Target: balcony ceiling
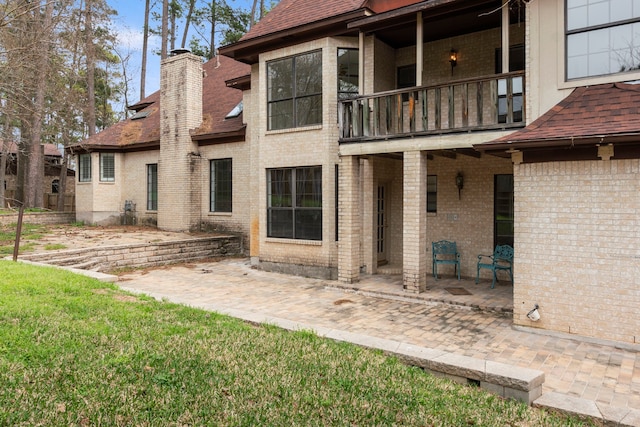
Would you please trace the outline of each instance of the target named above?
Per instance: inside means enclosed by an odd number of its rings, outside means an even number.
[[[430,9],[423,10],[424,33],[424,42],[448,38],[458,35],[471,33],[501,26],[501,1],[486,0],[484,1],[464,1],[455,3],[465,6],[457,6],[455,11]],[[394,48],[401,48],[415,45],[415,24],[416,12],[412,10],[406,14],[383,14],[365,19],[366,23],[359,28],[369,34],[374,34],[380,39]],[[515,24],[520,23],[524,25],[525,6],[519,2],[515,2],[510,7],[510,23]]]

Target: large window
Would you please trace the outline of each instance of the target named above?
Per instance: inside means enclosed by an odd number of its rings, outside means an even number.
[[[338,78],[338,99],[345,99],[359,94],[359,54],[358,49],[352,49],[340,48],[338,51],[338,68],[337,72]]]
[[[567,79],[604,75],[640,69],[640,2],[636,0],[566,0],[566,73]]]
[[[80,154],[78,157],[78,167],[79,171],[78,176],[79,182],[91,182],[91,155],[88,153],[85,154]]]
[[[267,170],[267,236],[272,237],[296,239],[317,240],[322,240],[322,167],[306,167],[275,169]]]
[[[158,209],[158,187],[157,164],[147,164],[147,210],[151,210],[154,211]]]
[[[322,123],[322,56],[321,51],[315,51],[283,59],[267,62],[268,96],[268,130],[284,129],[314,125]]]
[[[112,153],[100,153],[100,181],[107,182],[111,182],[115,181],[115,155]]]
[[[225,159],[219,159],[211,160],[210,165],[210,212],[232,212],[232,159],[227,158]]]

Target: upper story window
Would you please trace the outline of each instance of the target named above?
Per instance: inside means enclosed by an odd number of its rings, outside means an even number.
[[[114,153],[100,153],[100,181],[105,182],[111,182],[115,181],[115,157]]]
[[[566,0],[566,75],[568,79],[605,75],[623,72],[640,68],[640,3],[636,0]]]
[[[338,99],[345,99],[359,94],[359,54],[358,49],[339,48],[338,51],[338,66],[337,70],[338,84]]]
[[[79,182],[91,182],[91,155],[88,153],[84,154],[80,154],[78,157],[78,178]]]
[[[314,51],[295,56],[267,62],[268,130],[286,129],[321,124],[322,120],[322,51]]]

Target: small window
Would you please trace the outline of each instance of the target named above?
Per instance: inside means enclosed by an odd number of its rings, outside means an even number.
[[[158,210],[158,189],[157,164],[147,164],[147,210],[154,211]]]
[[[210,212],[232,212],[232,159],[228,158],[226,159],[219,159],[211,160],[210,165]]]
[[[60,180],[58,179],[54,179],[52,182],[51,187],[51,191],[53,194],[57,194],[59,193],[60,185]]]
[[[225,117],[225,119],[228,119],[238,117],[243,111],[243,101],[240,101]]]
[[[427,175],[427,212],[433,212],[433,213],[437,212],[437,175]]]
[[[112,153],[100,153],[100,181],[105,182],[111,182],[115,181],[115,155]]]
[[[80,154],[78,157],[78,165],[79,171],[78,176],[79,182],[91,182],[91,155],[88,153],[84,154]]]

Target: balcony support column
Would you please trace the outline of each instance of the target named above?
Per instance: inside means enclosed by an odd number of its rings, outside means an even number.
[[[359,95],[363,95],[365,92],[365,86],[364,88],[365,82],[365,34],[361,30],[359,33],[359,52],[358,50],[359,58],[359,79],[358,86],[359,84],[358,91]]]
[[[339,194],[338,207],[338,232],[339,236],[338,249],[338,280],[345,283],[354,283],[359,281],[360,265],[360,244],[362,231],[361,220],[359,181],[360,173],[360,161],[358,156],[343,156],[341,160],[339,170],[339,185],[338,190]]]
[[[423,86],[423,70],[424,58],[423,60],[424,52],[423,54],[424,42],[423,38],[424,32],[424,26],[422,14],[422,11],[418,11],[416,19],[416,86]]]
[[[405,291],[412,293],[418,293],[426,291],[427,262],[426,221],[426,193],[427,171],[427,152],[419,151],[404,152],[403,171],[403,287]]]
[[[510,31],[509,20],[509,8],[507,3],[511,0],[502,0],[503,7],[502,8],[502,24],[501,28],[502,32],[502,73],[509,73],[509,49],[510,39],[509,35]]]

